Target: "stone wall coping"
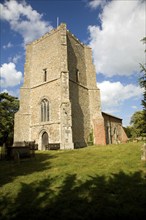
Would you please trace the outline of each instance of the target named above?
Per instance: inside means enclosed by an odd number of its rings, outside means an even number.
[[[28,45],[32,45],[36,44],[50,36],[54,34],[59,31],[60,31],[60,27],[59,29],[60,26],[57,27],[59,28],[53,29],[49,32],[48,32],[39,38],[27,44]]]
[[[77,42],[84,48],[85,45],[73,34],[68,30],[67,29],[67,33]]]
[[[27,44],[28,45],[34,45],[45,39],[50,36],[56,33],[61,30],[61,29],[65,27],[66,28],[66,24],[61,23],[56,29],[52,29],[50,32],[48,32],[39,38]],[[84,48],[85,47],[89,49],[91,49],[91,47],[88,47],[90,46],[84,44],[73,34],[67,29],[66,29],[66,33],[67,33],[77,42]]]
[[[56,124],[60,124],[62,122],[58,121],[53,121],[55,122],[51,121],[46,121],[48,122],[42,122],[35,124],[31,124],[30,127],[34,127],[47,125]]]
[[[70,81],[85,89],[90,91],[93,90],[91,91],[95,90],[96,91],[100,89],[98,88],[94,88],[96,89],[90,88],[89,88],[86,86],[71,79],[68,80]]]
[[[117,119],[122,120],[122,119],[116,116],[103,112],[101,113],[104,115],[108,115],[106,116],[112,117]]]
[[[43,82],[37,85],[32,86],[30,89],[33,89],[41,86],[58,80],[62,77],[57,77],[59,78],[56,78],[52,80],[45,82]]]

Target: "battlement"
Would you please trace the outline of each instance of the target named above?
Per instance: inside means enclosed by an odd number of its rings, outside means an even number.
[[[81,46],[86,47],[89,49],[91,49],[89,46],[81,42],[75,35],[70,32],[71,31],[67,29],[67,25],[65,23],[61,23],[58,27],[53,29],[49,32],[48,32],[39,38],[27,44],[28,45],[34,45],[38,43],[43,40],[45,40],[45,39],[53,34],[55,34],[57,32],[61,30],[66,30],[67,34],[68,34],[74,38],[74,40],[77,40],[75,41],[81,45]]]

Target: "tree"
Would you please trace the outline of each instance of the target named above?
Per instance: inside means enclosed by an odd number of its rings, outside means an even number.
[[[139,83],[141,87],[142,88],[144,89],[143,96],[142,104],[144,113],[144,122],[143,126],[145,131],[144,133],[146,133],[146,64],[142,65],[143,64],[140,64],[141,68],[141,72],[144,74],[139,78]],[[146,37],[142,39],[143,43],[146,44]],[[145,51],[146,53],[146,50]]]
[[[17,97],[14,97],[10,95],[7,93],[1,93],[0,96],[0,144],[1,146],[4,142],[7,146],[12,145],[13,141],[14,127],[14,114],[18,111],[19,105],[19,101]]]
[[[130,123],[131,125],[131,132],[130,130],[132,137],[136,137],[143,136],[145,132],[145,129],[143,125],[145,123],[144,119],[145,121],[144,116],[144,111],[138,111],[136,112],[132,115]]]
[[[140,65],[142,75],[143,74],[139,79],[139,83],[140,87],[144,89],[143,95],[143,99],[141,103],[143,107],[143,111],[141,111],[135,112],[131,118],[131,123],[130,121],[131,126],[126,127],[125,130],[125,131],[128,137],[132,137],[145,136],[146,134],[146,64],[142,65],[141,63]],[[146,38],[145,36],[142,40],[145,45],[146,43]],[[146,54],[146,50],[145,48],[145,52]]]
[[[123,127],[125,132],[126,132],[127,137],[130,138],[132,137],[132,131],[133,127],[131,126],[126,126],[128,127]]]

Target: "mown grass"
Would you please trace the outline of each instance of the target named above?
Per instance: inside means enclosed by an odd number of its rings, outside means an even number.
[[[22,160],[18,163],[11,161],[0,161],[0,219],[64,219],[79,219],[83,220],[96,219],[121,218],[128,217],[132,219],[141,219],[146,217],[146,163],[141,160],[141,149],[142,143],[130,143],[126,144],[103,146],[93,146],[76,150],[36,152],[36,158]]]

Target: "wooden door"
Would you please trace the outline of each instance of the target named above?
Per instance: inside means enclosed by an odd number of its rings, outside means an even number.
[[[48,143],[48,136],[47,132],[44,132],[42,135],[42,150],[45,150],[47,148],[45,147]]]

